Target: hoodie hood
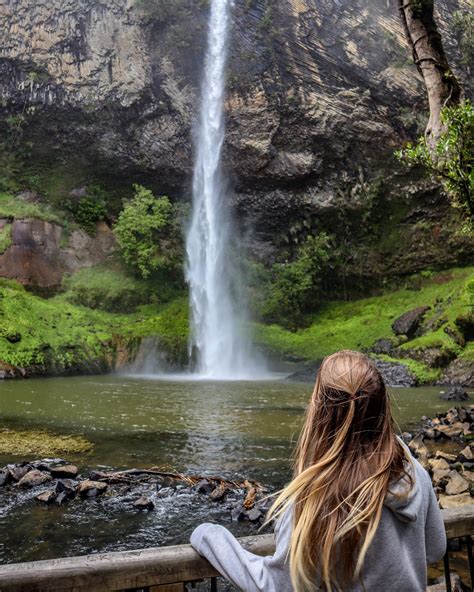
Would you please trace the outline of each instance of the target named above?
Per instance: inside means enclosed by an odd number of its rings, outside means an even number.
[[[397,518],[403,522],[412,522],[416,521],[422,504],[422,492],[416,473],[415,465],[412,459],[410,450],[400,438],[399,440],[405,451],[406,457],[404,464],[406,473],[398,480],[391,483],[388,490],[384,504]]]

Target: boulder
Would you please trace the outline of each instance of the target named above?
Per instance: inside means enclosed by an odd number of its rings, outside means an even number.
[[[448,469],[434,469],[432,475],[432,479],[433,485],[438,486],[440,486],[444,484],[450,472],[450,471],[449,467]]]
[[[57,494],[64,494],[63,498],[64,497],[69,499],[75,497],[76,494],[77,482],[70,479],[63,479],[57,481],[56,485],[55,490]]]
[[[470,446],[466,446],[459,454],[459,459],[461,462],[466,461],[472,461],[473,457],[473,455],[472,450]]]
[[[435,431],[439,433],[446,438],[456,438],[464,434],[465,427],[463,423],[459,422],[455,422],[454,424],[450,425],[440,425],[436,426]]]
[[[436,458],[434,459],[429,459],[428,463],[430,467],[434,470],[450,470],[450,467],[447,461],[443,458]]]
[[[199,493],[208,494],[212,492],[215,486],[206,479],[202,479],[196,484],[195,489],[195,491]]]
[[[417,382],[416,378],[404,364],[396,362],[392,362],[379,360],[375,360],[375,364],[382,376],[386,384],[391,387],[407,387],[416,386]]]
[[[41,485],[52,480],[51,475],[45,472],[34,469],[28,472],[19,480],[18,485],[22,487],[32,488],[36,486]]]
[[[463,493],[469,490],[469,482],[459,474],[456,470],[451,470],[447,476],[448,482],[446,486],[445,491],[447,495],[458,495]]]
[[[81,497],[86,498],[96,497],[104,493],[108,487],[106,483],[98,481],[93,481],[88,479],[81,482],[78,487],[77,491]]]
[[[410,338],[414,337],[426,313],[431,308],[428,306],[423,306],[409,311],[397,318],[392,324],[392,330],[397,335],[405,335]]]
[[[147,511],[153,510],[155,506],[154,505],[153,501],[149,498],[145,496],[142,496],[136,500],[133,505],[135,509],[144,510],[149,510]]]
[[[61,466],[51,467],[50,471],[52,476],[58,478],[75,478],[78,474],[78,468],[74,465],[70,464],[66,464]]]
[[[227,489],[225,485],[221,483],[221,484],[214,488],[214,489],[210,494],[209,498],[213,501],[219,501],[223,500],[228,490]]]
[[[254,507],[246,512],[246,516],[250,522],[256,522],[262,518],[263,516],[261,509]]]
[[[27,464],[23,465],[9,465],[8,469],[14,481],[19,481],[33,468],[30,464]]]
[[[437,450],[434,457],[444,459],[449,462],[454,462],[458,459],[456,455],[443,452],[444,451]]]
[[[56,496],[55,492],[51,490],[47,490],[37,495],[35,499],[41,502],[46,504],[50,504],[54,502],[56,498]]]
[[[458,386],[454,386],[447,391],[440,394],[440,398],[446,400],[464,401],[470,398],[467,392],[464,387]]]
[[[438,382],[438,384],[447,385],[459,385],[463,387],[474,388],[474,370],[472,360],[461,358],[457,358],[449,364],[447,368],[446,368],[442,377]]]
[[[408,445],[411,450],[419,457],[428,458],[429,454],[429,450],[423,441],[423,434],[419,434],[410,441]]]
[[[457,495],[447,495],[441,494],[439,498],[440,508],[453,508],[472,504],[472,496],[467,492]]]
[[[378,340],[372,345],[371,351],[376,354],[390,354],[394,348],[394,343],[389,339],[383,338]]]

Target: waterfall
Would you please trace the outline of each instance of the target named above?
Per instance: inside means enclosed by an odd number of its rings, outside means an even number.
[[[234,234],[226,203],[226,185],[221,166],[221,156],[225,133],[224,116],[225,71],[230,23],[231,0],[212,0],[209,23],[206,55],[202,82],[199,126],[195,147],[195,158],[193,182],[193,213],[186,240],[187,262],[186,274],[190,292],[191,324],[190,350],[196,372],[204,377],[220,379],[238,379],[255,377],[258,372],[258,363],[244,329],[247,323],[245,300],[241,292],[242,284],[240,275],[232,262],[232,255]]]

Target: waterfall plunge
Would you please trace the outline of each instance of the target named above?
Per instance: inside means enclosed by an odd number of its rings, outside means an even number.
[[[187,260],[186,274],[190,290],[190,301],[192,320],[191,354],[194,359],[197,373],[204,377],[219,379],[236,379],[255,378],[259,373],[259,363],[244,330],[247,319],[245,301],[241,293],[241,276],[232,264],[231,251],[232,227],[225,201],[226,186],[221,169],[221,155],[225,133],[224,114],[225,71],[228,37],[230,25],[230,0],[212,0],[204,72],[202,81],[200,119],[197,139],[193,181],[193,213],[186,240]]]

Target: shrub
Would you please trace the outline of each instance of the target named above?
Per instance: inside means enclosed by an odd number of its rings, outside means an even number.
[[[92,186],[87,189],[87,193],[85,196],[74,202],[70,202],[70,208],[73,214],[75,221],[87,232],[91,235],[95,235],[97,222],[103,220],[106,214],[106,201],[104,192],[98,187]]]
[[[322,272],[329,260],[329,237],[323,233],[318,236],[309,236],[300,248],[294,261],[287,263],[279,263],[274,265],[271,271],[271,278],[270,283],[266,288],[266,295],[262,311],[262,315],[265,320],[272,322],[278,322],[284,326],[293,329],[302,324],[305,315],[316,309],[322,293]]]
[[[12,242],[11,238],[12,224],[6,224],[0,231],[0,255],[4,253],[11,246]]]
[[[169,269],[174,266],[176,253],[174,248],[171,228],[172,206],[168,197],[164,196],[157,198],[153,195],[152,191],[140,185],[134,185],[135,193],[133,199],[127,203],[120,214],[114,230],[120,249],[122,257],[126,264],[139,272],[143,278],[148,277],[152,271],[159,269]]]

